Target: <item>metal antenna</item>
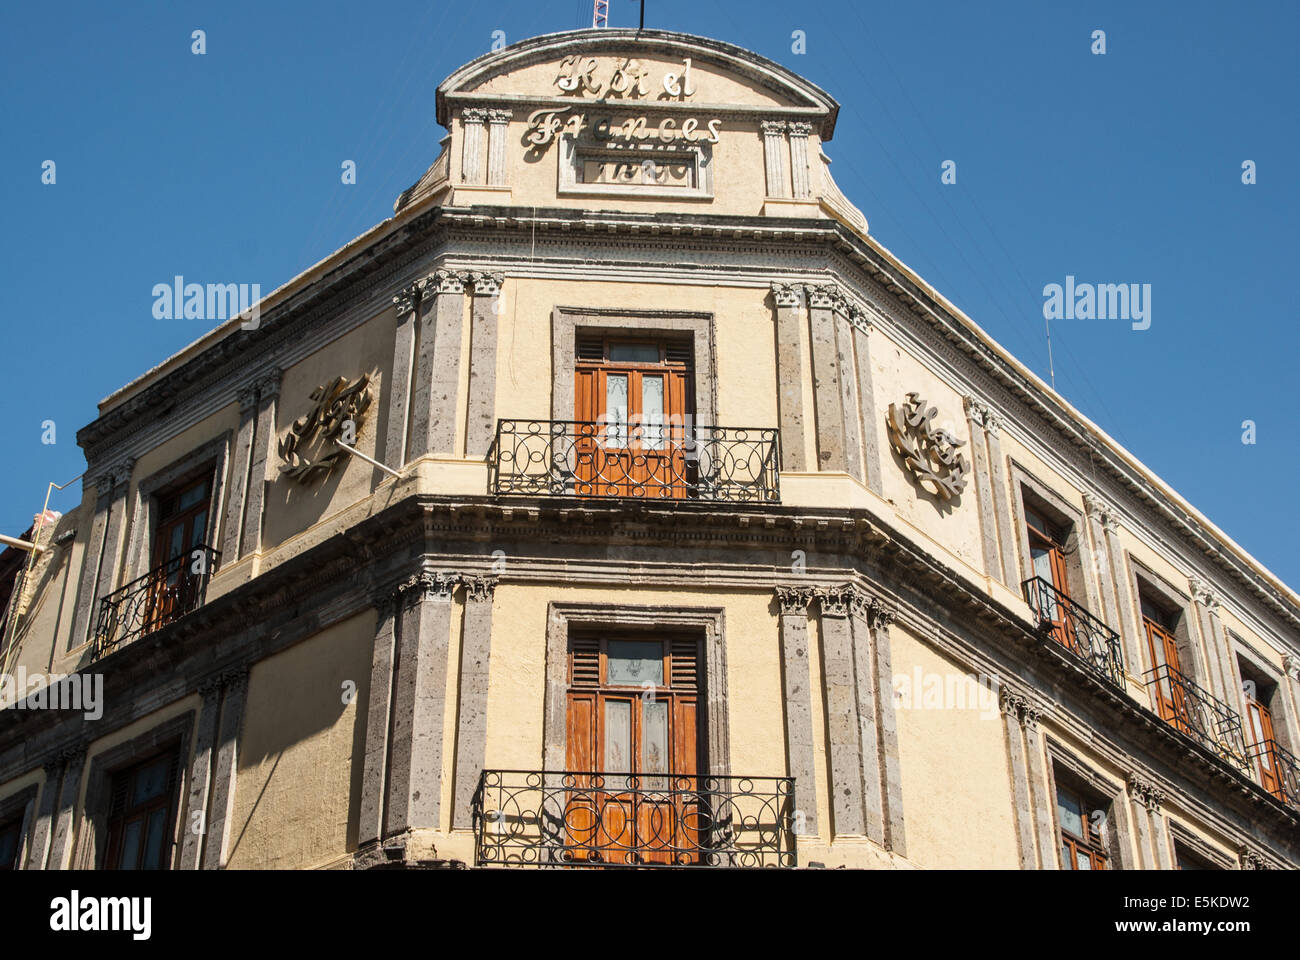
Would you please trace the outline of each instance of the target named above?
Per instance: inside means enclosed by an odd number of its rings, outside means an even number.
[[[609,0],[594,0],[593,17],[592,28],[600,28],[608,26],[608,14]]]

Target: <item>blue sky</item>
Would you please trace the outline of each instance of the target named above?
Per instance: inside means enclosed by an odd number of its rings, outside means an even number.
[[[1042,289],[1072,274],[1079,282],[1151,284],[1151,327],[1137,332],[1124,320],[1058,320],[1051,325],[1056,384],[1063,394],[1292,586],[1300,586],[1300,561],[1287,545],[1298,530],[1292,485],[1299,476],[1296,305],[1292,297],[1300,203],[1295,3],[889,3],[648,0],[647,25],[725,39],[777,60],[821,85],[843,104],[835,137],[827,147],[840,188],[866,213],[872,233],[1036,372],[1048,376]],[[437,153],[434,88],[454,68],[489,49],[496,29],[515,39],[590,24],[589,0],[553,2],[210,2],[52,3],[8,5],[1,15],[0,190],[8,415],[0,419],[0,531],[20,533],[41,505],[48,481],[68,481],[86,466],[74,433],[96,416],[96,402],[205,332],[203,322],[153,319],[152,286],[175,276],[276,287],[388,215],[397,194],[416,180]],[[637,3],[612,0],[611,25],[636,26]],[[66,511],[81,497],[77,483],[51,502]],[[344,160],[357,162],[357,185],[339,182]],[[207,54],[190,53],[194,29],[206,31]],[[957,184],[939,182],[944,160],[956,162]],[[1090,52],[1096,29],[1106,31],[1106,55]],[[41,184],[45,160],[56,161],[56,184]],[[1240,182],[1245,160],[1256,163],[1257,184]],[[1242,443],[1244,420],[1256,422],[1256,444]],[[56,443],[41,443],[45,420],[56,422]],[[806,34],[806,53],[791,50],[795,30]]]

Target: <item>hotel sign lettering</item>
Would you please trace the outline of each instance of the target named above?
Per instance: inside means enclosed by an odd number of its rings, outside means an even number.
[[[363,416],[372,399],[368,374],[352,381],[340,376],[328,385],[318,386],[308,397],[314,404],[306,415],[296,420],[285,437],[278,445],[279,454],[283,462],[279,469],[287,478],[303,483],[309,483],[318,476],[326,477],[346,451],[334,442],[353,444]]]
[[[562,93],[605,99],[616,97],[642,98],[649,96],[654,88],[650,80],[650,72],[638,60],[629,58],[616,58],[603,64],[597,58],[574,55],[563,59],[560,63],[554,84]],[[686,58],[680,71],[668,71],[661,77],[660,82],[663,92],[659,98],[689,98],[696,92],[692,75],[692,61]]]
[[[916,392],[908,392],[903,407],[890,403],[887,414],[887,430],[891,446],[904,461],[917,484],[930,489],[945,502],[963,493],[968,466],[964,456],[957,449],[966,442],[957,439],[949,432],[934,425],[933,421],[938,413],[937,407],[928,407]]]
[[[587,131],[596,142],[623,141],[629,143],[643,142],[656,139],[663,143],[685,142],[690,143],[705,141],[715,144],[719,142],[721,120],[717,118],[702,119],[689,117],[679,120],[674,117],[665,117],[656,122],[643,115],[616,122],[613,116],[603,116],[589,121],[586,113],[569,114],[569,108],[544,108],[533,112],[528,118],[527,142],[538,147],[546,147],[559,132],[575,136]]]

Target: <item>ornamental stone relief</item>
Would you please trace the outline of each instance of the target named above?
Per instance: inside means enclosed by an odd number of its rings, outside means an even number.
[[[916,392],[908,392],[905,405],[890,404],[887,414],[887,430],[891,446],[904,461],[915,482],[945,501],[960,495],[965,487],[968,463],[957,449],[965,443],[932,423],[939,411],[934,407],[928,407]]]
[[[334,441],[354,444],[364,415],[372,400],[370,378],[367,373],[352,381],[340,376],[328,385],[318,386],[308,397],[314,404],[306,415],[296,420],[285,437],[277,445],[282,462],[279,469],[286,478],[305,484],[328,475],[346,451]]]

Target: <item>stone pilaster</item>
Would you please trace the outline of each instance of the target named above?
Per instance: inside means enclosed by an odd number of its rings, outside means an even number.
[[[1300,658],[1292,654],[1284,654],[1282,660],[1284,674],[1281,684],[1284,689],[1284,709],[1286,728],[1289,734],[1289,744],[1292,752],[1300,755]]]
[[[906,856],[906,841],[904,823],[901,778],[901,769],[893,682],[892,647],[889,630],[896,614],[873,597],[870,602],[870,623],[875,661],[878,745],[885,823],[885,841],[887,848],[900,856]]]
[[[785,173],[785,156],[787,152],[786,133],[787,125],[786,121],[765,120],[760,123],[763,138],[767,196],[775,198],[785,198],[790,196]]]
[[[811,587],[777,587],[776,594],[779,611],[787,758],[789,775],[794,778],[794,801],[796,832],[814,836],[817,832],[817,809],[814,740],[811,704],[811,679],[808,649],[807,608],[813,597]]]
[[[412,406],[409,456],[413,459],[429,454],[451,455],[456,443],[456,415],[459,384],[465,284],[469,277],[468,273],[437,270],[426,279],[421,299],[415,378],[412,389]]]
[[[1012,502],[1006,462],[1002,453],[1000,440],[1001,420],[996,414],[989,410],[982,423],[988,450],[992,497],[994,504],[1004,581],[1008,587],[1018,591],[1019,571],[1016,556],[1018,537],[1013,531]]]
[[[117,586],[123,560],[127,509],[131,475],[134,468],[135,458],[128,458],[113,470],[112,500],[105,532],[104,547],[97,580],[96,599],[102,598],[113,592]]]
[[[486,456],[495,438],[496,426],[496,369],[501,285],[504,279],[503,273],[473,273],[474,291],[471,332],[471,351],[467,424],[466,456],[474,458]]]
[[[813,131],[813,125],[808,122],[795,121],[788,125],[793,193],[794,199],[807,199],[812,196],[809,158],[808,137]]]
[[[1106,520],[1111,514],[1110,508],[1098,496],[1084,492],[1086,534],[1093,545],[1092,555],[1094,570],[1088,574],[1096,580],[1100,588],[1101,608],[1096,613],[1113,629],[1122,634],[1123,626],[1117,589],[1117,579],[1106,531]]]
[[[239,559],[250,470],[257,418],[257,390],[254,384],[240,390],[238,396],[240,419],[232,453],[230,480],[230,491],[223,528],[222,561],[227,564],[232,563]]]
[[[233,822],[233,812],[238,764],[238,747],[244,715],[248,681],[248,669],[241,667],[227,672],[221,679],[223,688],[221,710],[215,752],[210,809],[206,822],[203,869],[212,870],[225,868]]]
[[[851,369],[851,341],[848,335],[845,298],[835,283],[806,286],[809,307],[817,431],[818,469],[844,472],[861,478],[857,407],[854,384],[844,382]]]
[[[1192,578],[1189,583],[1198,625],[1200,629],[1213,694],[1244,718],[1245,710],[1241,679],[1231,649],[1228,636],[1219,614],[1220,599],[1208,584],[1196,578]]]
[[[76,820],[76,809],[86,757],[85,744],[69,747],[61,753],[60,757],[63,762],[63,771],[48,858],[47,869],[67,870],[70,866]]]
[[[83,483],[83,490],[93,486],[96,490],[95,506],[84,553],[72,635],[68,646],[75,647],[89,639],[96,615],[96,606],[101,560],[105,552],[105,536],[114,499],[113,494],[115,479],[110,469],[93,480],[88,478]]]
[[[880,690],[876,679],[875,646],[871,623],[875,613],[870,598],[855,592],[850,603],[854,686],[858,727],[858,743],[861,751],[862,795],[866,836],[881,846],[885,846],[885,825],[884,776],[880,745]]]
[[[1128,792],[1131,798],[1139,850],[1140,865],[1144,869],[1172,869],[1171,858],[1164,817],[1160,810],[1164,797],[1163,791],[1154,784],[1138,776],[1131,776],[1128,782]]]
[[[49,760],[44,764],[45,779],[41,788],[31,839],[26,868],[30,870],[45,869],[57,815],[61,780],[64,764],[62,758],[55,757]]]
[[[508,124],[512,117],[511,110],[490,109],[485,112],[488,123],[488,160],[487,185],[501,186],[506,184],[506,167]]]
[[[480,108],[466,108],[461,112],[463,143],[461,179],[463,183],[471,185],[484,184],[484,128],[487,117],[487,110]]]
[[[199,869],[202,862],[204,842],[208,832],[207,811],[211,790],[214,753],[218,731],[221,685],[219,679],[213,678],[199,684],[201,703],[196,726],[194,753],[190,769],[188,799],[185,809],[191,818],[195,812],[200,813],[197,831],[192,820],[180,823],[180,852],[179,869]]]
[[[454,828],[469,829],[472,825],[472,800],[486,759],[487,716],[493,601],[497,578],[488,576],[465,577],[465,608],[462,636],[454,810]]]
[[[853,638],[850,612],[855,596],[854,590],[848,585],[819,591],[823,685],[830,766],[829,786],[832,835],[866,835],[863,798],[863,764],[855,680]]]
[[[853,353],[856,364],[857,405],[862,429],[861,444],[867,486],[878,495],[883,496],[884,488],[879,421],[874,394],[874,374],[871,363],[870,344],[871,323],[868,314],[854,303],[848,303],[854,347]]]
[[[1008,749],[1008,761],[1012,792],[1013,810],[1020,867],[1025,870],[1036,869],[1038,865],[1035,839],[1036,823],[1029,783],[1029,775],[1021,716],[1027,704],[1027,698],[1004,687],[1000,690],[1000,698],[1005,736]]]
[[[276,413],[281,377],[279,369],[267,372],[257,382],[258,404],[256,425],[250,463],[249,480],[240,549],[240,555],[244,556],[260,551],[265,509],[266,488],[272,480],[266,475],[275,455],[276,433]]]
[[[403,288],[393,299],[396,310],[396,325],[392,371],[388,393],[388,420],[383,459],[392,469],[399,470],[405,465],[411,405],[412,380],[414,373],[417,322],[416,314],[420,301],[423,282],[414,282]]]
[[[388,749],[389,772],[384,817],[384,838],[419,828],[439,829],[441,822],[441,807],[447,659],[450,642],[451,602],[455,576],[427,571],[412,576],[401,586],[396,617],[396,666],[390,710],[391,742]],[[374,670],[382,671],[385,620],[381,618],[376,647]],[[369,723],[377,719],[371,713]]]
[[[968,395],[963,401],[970,435],[970,451],[981,534],[982,555],[987,575],[1007,584],[1006,572],[1003,567],[997,528],[997,516],[985,424],[993,415],[987,405]]]
[[[801,344],[802,312],[802,287],[798,284],[773,282],[771,286],[776,315],[777,359],[781,469],[789,471],[807,471],[805,420],[803,406],[803,378],[804,363]]]
[[[1053,810],[1055,806],[1055,799],[1052,795],[1044,757],[1039,726],[1041,711],[1026,699],[1021,708],[1021,721],[1026,743],[1027,773],[1029,779],[1034,829],[1037,845],[1039,862],[1043,869],[1049,869],[1056,861],[1055,851],[1057,844],[1053,823]]]

